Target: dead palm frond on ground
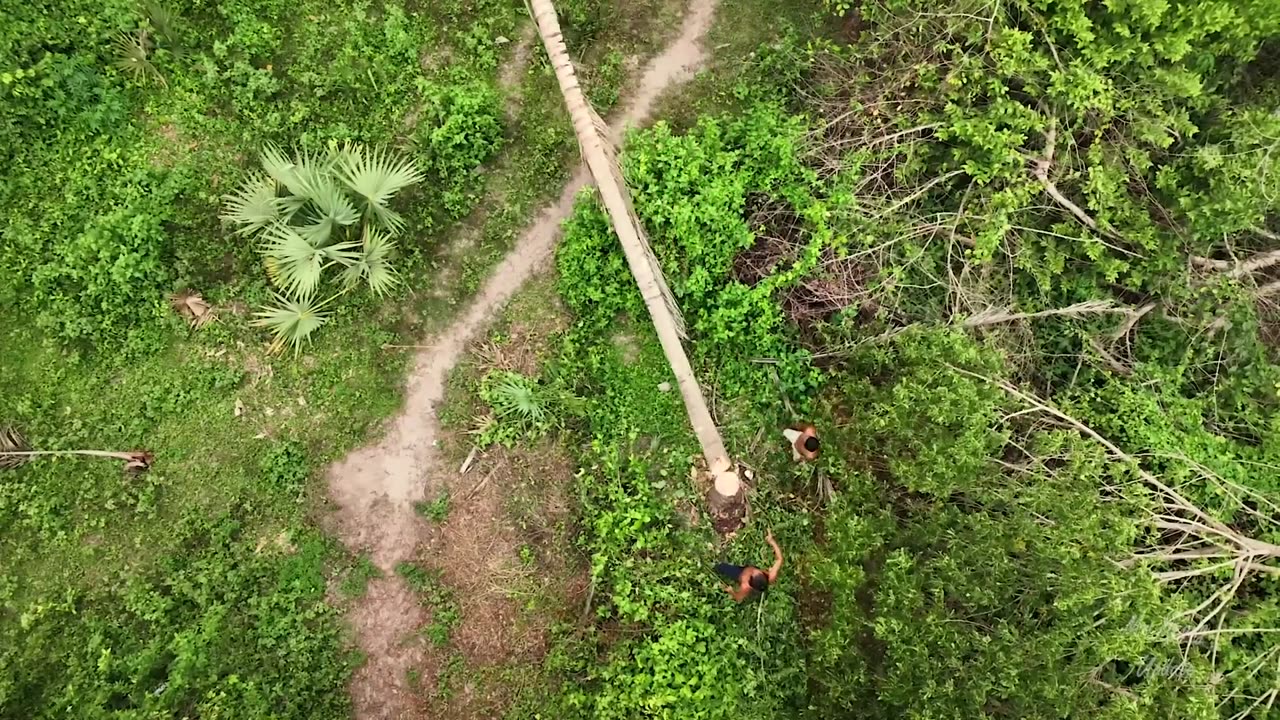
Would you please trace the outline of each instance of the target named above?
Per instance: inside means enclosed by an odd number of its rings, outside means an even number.
[[[33,460],[44,457],[67,456],[83,456],[113,459],[124,462],[123,470],[127,473],[134,474],[148,470],[154,462],[154,454],[149,451],[113,451],[78,449],[74,450],[33,450],[19,431],[12,427],[0,428],[0,470],[17,468]]]

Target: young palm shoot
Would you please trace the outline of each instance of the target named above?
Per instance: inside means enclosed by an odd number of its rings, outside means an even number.
[[[502,372],[496,380],[489,395],[495,412],[500,419],[513,419],[528,427],[536,427],[546,424],[549,419],[547,399],[531,379],[513,372]]]
[[[321,247],[328,245],[335,230],[339,228],[352,225],[360,220],[360,214],[354,205],[337,184],[328,174],[315,174],[303,178],[300,182],[304,190],[303,197],[307,200],[305,219],[312,222],[303,226],[300,231],[314,246]]]

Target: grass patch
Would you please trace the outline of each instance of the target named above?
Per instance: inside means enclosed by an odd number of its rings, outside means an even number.
[[[419,515],[436,523],[442,523],[448,518],[450,507],[450,496],[447,492],[441,494],[433,500],[429,501],[421,501],[415,504],[415,510]]]
[[[423,568],[419,565],[408,561],[399,563],[396,567],[396,573],[402,578],[430,613],[430,619],[421,632],[437,647],[448,646],[453,631],[462,619],[452,591],[443,581],[440,572]]]
[[[367,555],[362,554],[357,556],[355,562],[343,578],[339,588],[341,592],[346,598],[355,599],[363,597],[367,590],[370,581],[384,576],[382,572]]]

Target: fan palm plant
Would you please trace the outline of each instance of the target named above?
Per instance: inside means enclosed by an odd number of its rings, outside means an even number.
[[[259,313],[256,324],[269,328],[275,336],[274,348],[297,347],[327,320],[325,308],[331,299],[320,302],[314,298],[325,284],[329,268],[341,268],[337,281],[344,292],[365,283],[378,297],[389,293],[400,281],[391,260],[396,246],[392,236],[406,225],[402,216],[390,207],[395,194],[424,178],[414,163],[384,150],[332,145],[324,153],[301,149],[291,153],[268,143],[260,153],[262,172],[250,175],[236,193],[225,196],[222,220],[238,226],[237,233],[258,239],[270,281],[279,289],[275,304]]]
[[[154,45],[147,30],[141,29],[134,31],[122,31],[115,38],[116,55],[115,66],[130,75],[139,82],[153,81],[162,86],[168,85],[151,60],[152,49]]]

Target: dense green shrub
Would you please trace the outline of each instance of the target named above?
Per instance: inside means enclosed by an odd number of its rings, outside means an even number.
[[[42,326],[58,336],[71,340],[109,336],[143,320],[152,320],[165,311],[164,294],[170,280],[168,242],[162,217],[129,209],[119,210],[97,220],[81,233],[55,242],[45,263],[31,277],[34,292],[42,299],[38,320]]]
[[[1100,449],[1068,431],[1037,431],[1001,420],[1013,410],[999,388],[950,367],[998,374],[999,361],[959,334],[900,335],[888,348],[870,348],[851,359],[839,404],[849,423],[827,434],[848,461],[862,458],[884,469],[873,478],[855,476],[849,494],[827,517],[828,536],[814,551],[811,578],[830,601],[829,622],[814,633],[815,671],[823,681],[814,701],[830,716],[859,709],[868,717],[938,716],[943,717],[1213,717],[1213,702],[1189,680],[1209,674],[1201,664],[1187,663],[1178,678],[1131,671],[1132,667],[1179,665],[1176,647],[1154,630],[1173,612],[1149,575],[1124,571],[1113,561],[1126,556],[1140,536],[1141,505],[1108,495],[1105,489],[1125,481],[1123,468],[1106,462]]]
[[[295,555],[273,546],[265,550],[247,527],[228,516],[214,519],[191,519],[177,530],[184,552],[172,555],[145,576],[123,577],[86,592],[73,592],[24,609],[16,619],[11,605],[0,610],[7,618],[0,628],[0,710],[5,716],[35,718],[73,717],[80,718],[165,716],[319,718],[346,718],[350,710],[345,685],[349,667],[334,610],[325,603],[324,544],[318,537],[304,534]]]
[[[676,136],[664,123],[633,137],[623,163],[638,211],[691,333],[704,341],[690,346],[696,356],[707,356],[710,348],[743,358],[773,358],[784,382],[795,394],[803,394],[814,380],[806,354],[783,339],[787,324],[777,297],[811,270],[833,239],[823,226],[824,206],[812,196],[812,174],[800,161],[797,151],[804,125],[766,106],[739,120],[704,119],[692,133]],[[593,201],[581,204],[569,222],[557,258],[560,274],[560,292],[581,322],[603,329],[622,312],[637,320],[648,317],[602,210]],[[803,249],[775,274],[752,285],[735,275],[734,259],[755,241],[745,215],[749,201],[776,196],[792,204],[803,217],[817,221],[815,229],[800,240]],[[735,396],[769,374],[763,367],[735,362],[722,369],[727,391]]]
[[[423,158],[423,168],[433,180],[432,186],[440,195],[440,201],[450,219],[462,217],[475,203],[481,183],[475,171],[497,152],[503,142],[502,108],[500,96],[490,84],[471,81],[438,87],[428,96],[414,136],[415,143]]]
[[[637,209],[689,327],[691,349],[730,434],[754,449],[771,427],[791,422],[766,364],[775,362],[782,391],[824,430],[824,457],[817,470],[766,466],[752,496],[753,511],[772,519],[810,513],[815,531],[792,533],[804,578],[791,603],[760,614],[775,653],[809,680],[803,691],[763,697],[726,690],[739,713],[767,717],[1249,717],[1275,686],[1270,663],[1275,583],[1271,573],[1252,573],[1218,619],[1226,630],[1195,640],[1207,601],[1231,583],[1230,567],[1180,580],[1151,570],[1204,570],[1209,561],[1151,567],[1133,556],[1171,541],[1150,523],[1156,500],[1146,477],[1056,416],[1029,408],[994,381],[1009,378],[1091,426],[1235,531],[1275,543],[1274,524],[1253,512],[1272,489],[1277,416],[1273,315],[1248,290],[1274,273],[1226,281],[1188,272],[1190,253],[1212,256],[1274,249],[1276,132],[1267,92],[1233,87],[1262,40],[1280,31],[1276,3],[1156,2],[1119,6],[1080,2],[950,3],[945,7],[906,0],[861,7],[862,42],[846,47],[812,46],[787,74],[803,91],[783,100],[813,114],[802,122],[761,101],[737,119],[705,119],[682,137],[661,124],[631,138],[623,162]],[[669,595],[684,583],[656,558],[689,557],[682,523],[669,527],[686,491],[671,472],[693,454],[667,398],[644,389],[665,379],[641,370],[657,357],[620,357],[616,334],[647,320],[603,210],[587,198],[569,223],[558,255],[559,289],[578,322],[562,360],[578,372],[594,440],[579,484],[595,581],[627,569],[599,610],[602,623],[629,622],[637,636],[604,634],[607,669],[591,671],[583,657],[566,661],[576,705],[597,712],[603,696],[635,715],[714,716],[697,693],[646,684],[657,672],[648,648],[682,638],[712,652],[705,675],[735,667],[738,626],[731,612],[698,626],[700,607]],[[1089,313],[1016,325],[978,323],[983,343],[951,329],[902,332],[901,325],[955,325],[989,307],[1036,311],[1099,300],[1145,309],[1140,316]],[[855,289],[876,297],[867,308],[853,300],[808,317],[794,309],[815,278],[856,257]],[[688,647],[676,641],[661,654],[682,676]],[[826,481],[835,500],[821,508],[808,496]],[[678,703],[642,705],[632,692]],[[747,688],[760,676],[739,670]]]
[[[445,42],[437,26],[415,21],[399,4],[299,7],[272,0],[237,0],[216,5],[183,3],[166,8],[154,3],[61,3],[55,13],[41,5],[5,9],[0,41],[0,107],[7,119],[0,131],[0,154],[9,170],[0,198],[7,211],[0,223],[0,260],[15,271],[0,281],[0,300],[18,305],[63,339],[114,343],[158,314],[162,294],[184,284],[208,292],[209,286],[256,276],[251,255],[237,239],[215,227],[216,202],[247,157],[265,142],[299,142],[310,147],[355,141],[377,146],[399,145],[417,137],[438,193],[415,202],[408,219],[416,236],[430,229],[437,218],[455,219],[470,209],[484,181],[474,170],[498,149],[502,138],[501,107],[493,79],[482,75],[497,65],[494,38],[509,31],[514,14],[491,8],[481,21],[459,12],[456,22],[483,26],[485,42],[469,43],[453,57],[429,62],[422,49]],[[136,79],[119,68],[118,33],[145,30],[150,63],[163,83]],[[138,229],[120,242],[101,240],[127,225]],[[38,292],[27,292],[26,279],[39,277]],[[414,114],[422,116],[415,136],[410,121]]]

